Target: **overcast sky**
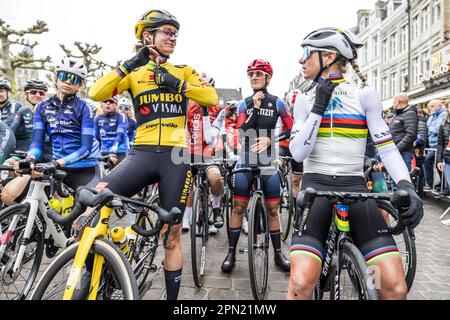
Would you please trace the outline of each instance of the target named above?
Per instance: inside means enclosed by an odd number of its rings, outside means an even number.
[[[132,48],[136,41],[133,30],[138,17],[149,8],[165,9],[177,17],[181,25],[176,49],[171,58],[172,63],[189,65],[200,71],[207,72],[214,77],[218,88],[242,88],[245,96],[251,95],[251,91],[246,74],[246,67],[253,58],[267,59],[274,67],[274,75],[269,90],[272,94],[282,96],[287,91],[289,83],[298,72],[301,40],[310,32],[320,27],[331,26],[343,28],[350,28],[356,26],[358,9],[373,9],[375,0],[315,0],[311,1],[299,0],[229,0],[225,1],[205,0],[155,0],[151,1],[83,0],[74,1],[36,0],[19,0],[7,1],[1,0],[0,5],[0,17],[16,28],[27,28],[38,19],[47,21],[50,31],[36,38],[42,44],[35,48],[36,56],[50,55],[54,59],[62,57],[62,51],[58,48],[58,43],[69,45],[75,41],[96,43],[103,47],[99,57],[113,66],[119,60],[125,60],[132,56]]]

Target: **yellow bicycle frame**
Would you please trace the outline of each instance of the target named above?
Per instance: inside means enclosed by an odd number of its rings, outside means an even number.
[[[93,245],[94,241],[98,238],[107,238],[109,220],[112,213],[112,209],[105,206],[100,209],[100,217],[99,221],[95,227],[86,227],[85,229],[75,256],[71,271],[67,283],[63,298],[63,300],[71,300],[77,285],[81,278],[81,273],[87,257]],[[89,294],[88,300],[96,300],[101,274],[103,264],[104,260],[103,256],[95,254],[91,279]]]

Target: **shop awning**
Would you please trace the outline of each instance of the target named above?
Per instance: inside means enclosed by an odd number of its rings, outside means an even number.
[[[412,105],[421,103],[428,102],[432,100],[441,98],[446,96],[450,96],[450,86],[449,88],[443,89],[436,92],[431,93],[426,95],[421,96],[410,100],[409,104]]]

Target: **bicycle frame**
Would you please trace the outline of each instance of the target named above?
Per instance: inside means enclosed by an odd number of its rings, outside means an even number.
[[[13,268],[13,272],[17,272],[21,265],[23,257],[25,253],[26,247],[29,242],[33,227],[35,222],[40,232],[44,231],[44,226],[39,216],[38,211],[40,212],[46,226],[46,230],[45,239],[48,239],[50,235],[53,237],[55,245],[60,248],[65,248],[74,241],[74,237],[67,238],[62,229],[59,225],[48,218],[47,212],[50,208],[47,196],[44,190],[46,186],[50,185],[50,182],[32,180],[27,196],[21,203],[29,205],[29,213],[26,224],[23,237]],[[16,215],[8,228],[8,232],[11,233],[17,226],[19,217]],[[0,246],[0,259],[3,255],[7,245],[7,241]]]
[[[103,206],[100,211],[100,216],[99,221],[95,227],[91,227],[87,226],[85,229],[75,256],[71,271],[67,283],[63,298],[65,300],[71,300],[77,284],[80,280],[82,269],[89,253],[90,249],[93,245],[95,240],[98,238],[107,238],[109,220],[113,209],[106,206]],[[98,255],[94,255],[94,259],[90,287],[89,300],[95,300],[97,296],[97,292],[99,287],[104,257]]]

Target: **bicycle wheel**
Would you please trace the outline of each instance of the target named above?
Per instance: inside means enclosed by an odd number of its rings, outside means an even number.
[[[285,185],[281,192],[280,202],[279,207],[280,225],[281,231],[281,240],[284,241],[289,238],[289,233],[291,225],[292,218],[294,210],[294,200],[292,190],[292,185],[291,174],[288,174],[286,178]]]
[[[269,229],[266,209],[262,195],[256,192],[253,196],[250,202],[249,209],[249,223],[248,246],[248,258],[250,275],[250,279],[253,295],[256,300],[265,300],[268,292],[268,262],[269,240]]]
[[[207,195],[203,187],[199,186],[195,190],[193,200],[191,228],[190,227],[191,237],[191,249],[192,271],[195,285],[198,287],[202,287],[205,279],[206,259],[206,242],[208,230],[208,212]]]
[[[226,225],[227,231],[227,235],[229,238],[229,228],[233,205],[233,199],[232,192],[230,188],[227,183],[225,183],[224,190],[224,194],[222,198],[222,207],[225,213]]]
[[[417,254],[416,250],[415,243],[413,236],[409,228],[405,228],[401,235],[393,235],[401,256],[404,268],[405,280],[407,285],[408,293],[413,284],[415,276],[416,270],[417,258]],[[396,224],[398,220],[398,212],[392,205],[389,201],[381,201],[377,200],[377,204],[379,208],[384,210],[388,212],[391,218],[388,225],[392,226]]]
[[[26,247],[25,252],[18,270],[14,273],[13,269],[20,247],[29,215],[29,206],[25,204],[18,204],[7,208],[0,212],[0,228],[2,236],[2,243],[4,240],[6,245],[0,261],[0,299],[12,300],[13,299],[25,299],[32,287],[37,275],[42,260],[44,249],[44,243],[45,227],[42,223],[42,217],[38,217],[40,221],[34,223],[29,242]],[[8,230],[14,220],[17,222],[16,227],[10,232]]]
[[[339,270],[334,270],[334,280],[331,286],[330,299],[335,300],[378,300],[378,295],[365,261],[361,253],[354,244],[346,241],[340,246],[339,257]],[[339,288],[339,293],[337,292],[336,288]],[[335,283],[338,278],[339,283]]]
[[[153,263],[156,253],[158,246],[159,235],[147,238],[137,235],[136,241],[134,246],[132,259],[131,264],[135,275],[139,290],[142,294],[145,283],[147,279],[150,272],[156,272],[157,268]],[[149,211],[148,215],[141,216],[138,220],[138,225],[145,230],[149,230],[153,229],[155,219],[152,215],[153,213]]]
[[[140,299],[137,283],[130,265],[122,252],[113,244],[104,239],[99,238],[95,240],[91,250],[92,253],[102,256],[104,259],[101,281],[97,295],[97,299],[104,299],[106,295],[105,290],[113,291],[110,285],[114,285],[114,291],[110,298],[116,299],[133,300]],[[74,258],[80,243],[78,242],[73,244],[60,253],[49,266],[42,276],[32,294],[31,300],[60,300],[63,298],[68,278],[71,273]],[[78,290],[75,293],[79,298],[86,299],[89,294],[90,277],[81,277],[76,285]],[[82,271],[82,275],[91,270],[85,266]],[[108,283],[107,288],[104,283]]]

